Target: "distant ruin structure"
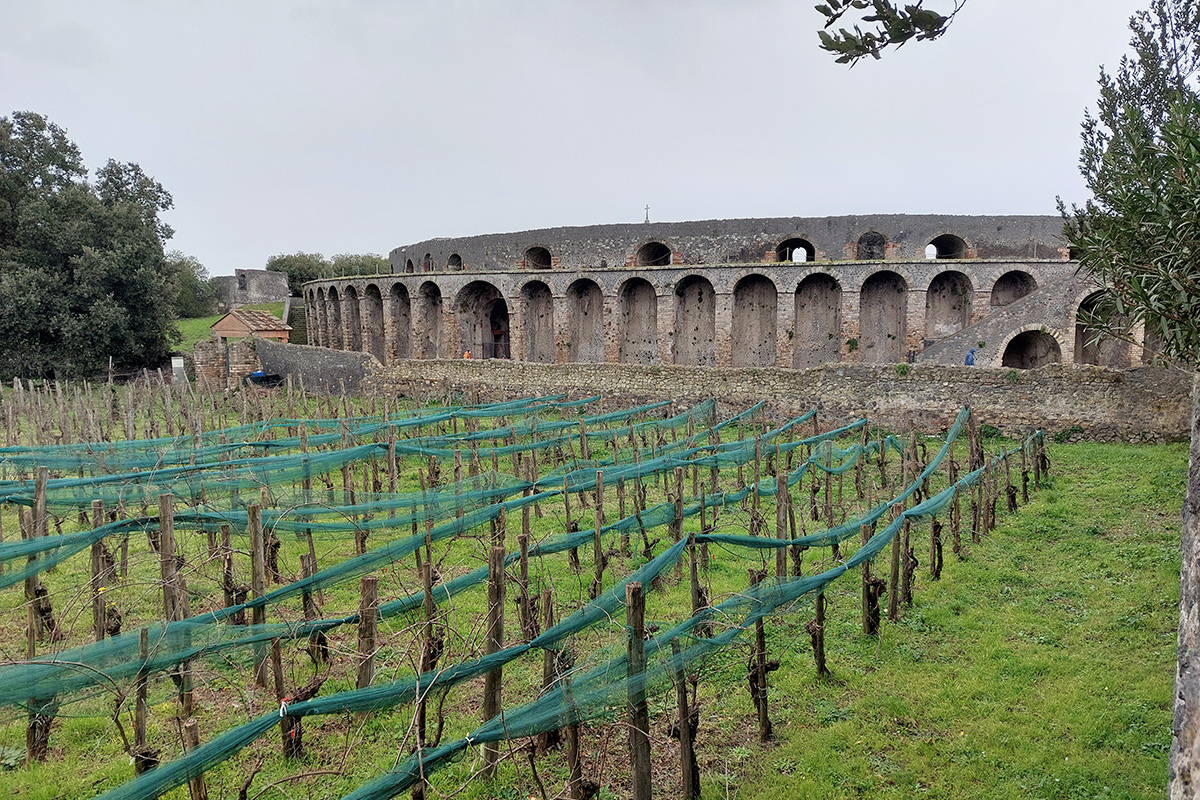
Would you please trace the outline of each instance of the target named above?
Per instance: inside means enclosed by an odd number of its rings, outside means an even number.
[[[212,279],[215,285],[219,307],[223,310],[230,310],[241,305],[283,302],[290,296],[286,273],[266,270],[236,269],[233,276],[218,276]]]
[[[1026,369],[1050,363],[1079,363],[1126,368],[1144,360],[1142,348],[1113,340],[1098,342],[1079,320],[1095,304],[1096,287],[1080,274],[1061,235],[1063,221],[1057,216],[949,216],[881,215],[816,218],[781,218],[603,225],[436,239],[396,248],[390,254],[391,274],[312,281],[304,286],[310,344],[372,354],[385,365],[401,359],[494,358],[543,363],[675,364],[692,366],[805,368],[827,363],[925,362],[959,365],[972,347],[977,365]]]

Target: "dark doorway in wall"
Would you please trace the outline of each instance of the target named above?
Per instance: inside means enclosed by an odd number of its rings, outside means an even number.
[[[1119,368],[1129,368],[1129,346],[1125,341],[1103,332],[1104,329],[1124,333],[1123,317],[1108,317],[1103,331],[1092,326],[1087,323],[1094,319],[1102,308],[1103,292],[1095,292],[1083,300],[1076,314],[1074,363]]]
[[[406,259],[405,267],[404,272],[411,274],[415,272],[415,268],[412,259]]]
[[[552,268],[552,257],[550,251],[543,247],[532,247],[527,250],[524,257],[525,267],[529,269],[538,269],[543,270]]]
[[[408,289],[404,284],[396,283],[390,288],[390,301],[392,320],[392,338],[391,349],[394,359],[404,359],[412,357],[411,336],[411,302]]]
[[[448,271],[461,271],[463,268],[463,262],[461,256],[457,253],[452,253],[448,259],[447,264]]]
[[[973,292],[970,280],[964,273],[956,271],[947,271],[939,274],[932,280],[926,293],[926,304],[925,339],[930,340],[938,340],[957,332],[970,324],[972,312],[972,298]]]
[[[994,307],[1002,307],[1010,304],[1036,290],[1037,286],[1036,282],[1032,275],[1024,271],[1014,270],[1004,274],[994,283],[989,304]]]
[[[674,363],[682,365],[715,366],[715,342],[716,330],[715,323],[716,297],[712,284],[704,277],[691,275],[677,283],[675,289],[676,304],[674,338]]]
[[[620,335],[619,360],[624,363],[647,364],[657,363],[658,357],[657,326],[657,296],[650,282],[640,278],[630,278],[622,287],[619,293]]]
[[[861,260],[881,260],[885,258],[887,240],[882,234],[875,231],[869,231],[859,238],[856,249],[856,259]]]
[[[775,252],[775,261],[781,263],[786,262],[797,263],[815,260],[815,247],[808,240],[801,238],[790,238],[779,244]]]
[[[488,312],[488,320],[490,327],[490,337],[485,333],[483,345],[483,358],[511,359],[510,347],[509,316],[507,304],[503,298],[496,298],[490,305]]]
[[[1061,349],[1057,340],[1051,334],[1040,331],[1027,331],[1013,338],[1006,347],[1002,359],[1002,366],[1017,369],[1033,369],[1049,363],[1061,363]]]
[[[362,305],[363,325],[366,338],[366,350],[373,355],[382,363],[389,363],[385,350],[383,297],[379,287],[374,284],[369,284],[365,289]]]
[[[437,359],[445,356],[446,347],[442,339],[443,298],[439,287],[431,281],[423,283],[418,292],[418,299],[414,331],[417,336],[415,350],[416,357],[427,359]]]
[[[553,305],[553,298],[550,288],[542,281],[530,281],[520,290],[524,307],[523,332],[525,347],[524,360],[529,362],[554,363],[556,358]]]
[[[635,262],[636,266],[669,266],[672,262],[672,250],[661,242],[651,241],[641,246],[637,252]]]
[[[426,253],[422,259],[421,265],[422,267],[422,272],[432,272],[432,257],[431,253]]]
[[[604,329],[603,312],[604,304],[602,291],[596,283],[589,279],[580,279],[571,284],[567,291],[568,315],[568,358],[573,363],[592,363],[604,361],[604,344],[603,335]]]
[[[777,354],[776,342],[778,294],[775,284],[763,275],[749,275],[739,280],[734,289],[731,332],[732,347],[731,362],[733,367],[766,367],[775,366]]]
[[[934,249],[934,258],[941,259],[967,259],[967,246],[964,240],[954,234],[943,234],[933,239],[930,244]]]

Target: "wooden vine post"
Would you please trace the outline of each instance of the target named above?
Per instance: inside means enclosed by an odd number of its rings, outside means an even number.
[[[765,628],[763,620],[760,616],[755,623],[755,640],[749,666],[751,696],[757,712],[759,741],[763,743],[769,742],[773,737],[773,727],[769,717],[768,696],[768,673],[780,667],[778,662],[768,662],[766,650]],[[756,585],[766,578],[765,571],[749,569],[751,586]]]
[[[677,662],[675,676],[677,703],[679,711],[679,718],[677,730],[680,743],[680,752],[682,787],[682,797],[686,800],[700,800],[700,776],[699,767],[695,752],[695,738],[698,728],[699,716],[689,702],[686,673],[680,658],[680,645],[676,638],[671,643],[673,659]]]
[[[106,635],[107,621],[106,607],[104,595],[112,567],[112,559],[102,541],[98,539],[91,545],[91,562],[92,582],[93,630],[96,643],[102,641]],[[102,527],[105,523],[103,500],[92,500],[92,529]]]
[[[256,503],[252,503],[247,507],[248,527],[250,543],[251,569],[251,590],[255,600],[266,594],[266,575],[263,532],[260,506]],[[266,688],[268,684],[268,659],[267,649],[264,643],[260,642],[254,645],[255,683],[262,688]],[[259,604],[251,608],[251,624],[255,627],[266,623],[266,605]]]
[[[356,658],[356,688],[361,689],[371,686],[373,682],[375,657],[377,639],[378,597],[377,576],[367,575],[361,578],[357,653]]]
[[[603,471],[597,469],[596,476],[596,501],[593,512],[594,529],[593,534],[593,546],[594,576],[589,589],[589,599],[595,599],[601,593],[603,585],[603,577],[606,559],[603,550],[601,538],[601,532],[603,521],[603,509],[602,505],[603,489]]]
[[[649,800],[651,793],[649,718],[645,687],[646,660],[644,647],[645,625],[645,601],[642,584],[635,581],[626,585],[626,615],[628,665],[627,669],[629,742],[633,800]]]
[[[488,610],[485,646],[485,655],[495,654],[503,648],[504,636],[505,568],[505,547],[494,544],[489,551]],[[485,675],[482,717],[485,722],[502,713],[502,668],[498,667]],[[494,741],[483,744],[483,767],[482,772],[485,777],[494,777],[499,759],[499,743]]]

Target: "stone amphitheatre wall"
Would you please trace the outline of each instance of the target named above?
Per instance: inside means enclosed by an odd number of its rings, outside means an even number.
[[[410,358],[503,358],[539,363],[618,363],[696,366],[805,368],[825,363],[893,363],[923,360],[958,364],[973,346],[978,365],[1027,368],[1051,362],[1126,366],[1141,359],[1128,345],[1084,346],[1075,317],[1095,288],[1078,276],[1060,237],[1061,220],[1056,217],[980,217],[887,215],[870,217],[786,218],[582,227],[430,240],[393,250],[390,275],[315,281],[304,286],[311,344],[372,354],[384,364]]]

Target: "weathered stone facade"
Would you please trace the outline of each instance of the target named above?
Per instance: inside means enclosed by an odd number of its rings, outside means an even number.
[[[370,353],[384,364],[407,358],[507,358],[538,363],[614,363],[711,366],[803,368],[825,363],[961,362],[972,347],[977,365],[1027,368],[1055,362],[1128,366],[1141,360],[1140,350],[1121,343],[1091,344],[1076,319],[1096,290],[1076,269],[1060,239],[1061,220],[1055,217],[946,217],[896,216],[780,219],[602,226],[432,240],[392,251],[392,275],[317,281],[305,285],[311,344]]]
[[[282,302],[290,295],[286,274],[274,271],[238,269],[233,276],[220,276],[213,278],[220,308],[227,310],[246,304]]]

